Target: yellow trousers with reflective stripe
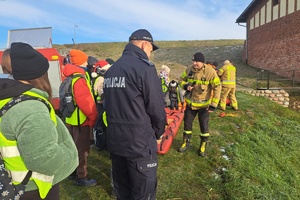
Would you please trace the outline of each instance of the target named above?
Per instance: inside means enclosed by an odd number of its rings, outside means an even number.
[[[220,106],[222,110],[225,110],[226,108],[226,101],[227,97],[230,99],[231,105],[234,109],[238,109],[238,105],[237,100],[235,95],[236,91],[236,87],[232,88],[229,88],[222,86],[220,101]]]

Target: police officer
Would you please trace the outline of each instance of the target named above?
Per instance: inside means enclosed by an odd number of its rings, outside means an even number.
[[[157,173],[157,166],[158,162],[157,155],[157,141],[163,133],[166,120],[161,84],[154,66],[149,60],[152,51],[159,49],[154,43],[151,33],[144,29],[139,29],[131,34],[129,38],[129,42],[124,49],[123,54],[105,74],[104,85],[105,107],[108,126],[107,129],[107,149],[111,154],[113,178],[118,199],[147,199],[152,200],[156,199]]]

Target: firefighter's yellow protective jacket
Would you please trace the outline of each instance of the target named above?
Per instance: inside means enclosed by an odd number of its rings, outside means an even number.
[[[194,70],[193,66],[187,67],[180,77],[179,83],[182,88],[186,89],[188,84],[193,85],[193,89],[185,98],[187,105],[194,109],[198,109],[211,106],[217,108],[220,98],[221,89],[221,85],[220,80],[215,70],[208,66],[204,65],[202,69],[198,70]],[[212,94],[212,99],[211,97]]]

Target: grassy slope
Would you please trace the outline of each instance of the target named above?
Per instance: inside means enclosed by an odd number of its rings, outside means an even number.
[[[212,113],[210,123],[211,135],[207,152],[209,157],[202,158],[197,156],[197,151],[199,143],[199,127],[195,120],[193,131],[193,145],[189,151],[183,154],[176,152],[181,143],[183,130],[181,126],[170,150],[167,154],[159,156],[158,185],[157,200],[175,199],[183,199],[187,200],[204,199],[300,199],[300,192],[299,151],[300,141],[299,137],[300,129],[300,114],[280,106],[262,97],[255,97],[245,93],[237,92],[240,110],[236,112],[229,108],[226,112],[227,116],[221,118],[219,109]],[[153,54],[152,60],[157,65],[166,64],[172,67],[171,76],[175,79],[179,76],[185,66],[189,65],[192,54],[197,51],[203,51],[208,59],[216,60],[220,63],[226,59],[232,60],[236,65],[238,72],[238,79],[245,85],[254,83],[250,81],[255,75],[256,69],[252,68],[241,63],[240,59],[243,42],[237,40],[229,41],[222,40],[218,41],[194,41],[158,42],[161,49]],[[110,199],[110,160],[107,152],[99,152],[92,148],[89,160],[89,176],[98,179],[99,185],[92,188],[83,188],[74,186],[70,180],[63,181],[61,185],[61,199]],[[77,45],[76,48],[86,51],[89,55],[93,55],[100,59],[110,57],[114,59],[121,55],[125,43],[105,43],[101,44],[87,44]],[[74,47],[68,46],[57,46],[62,49]]]

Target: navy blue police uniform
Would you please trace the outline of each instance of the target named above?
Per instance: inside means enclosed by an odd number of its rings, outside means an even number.
[[[157,179],[156,181],[157,163],[157,141],[163,133],[166,121],[163,96],[161,84],[154,66],[148,59],[146,53],[138,47],[129,43],[125,48],[122,57],[114,63],[114,65],[106,72],[104,82],[105,108],[108,125],[107,130],[107,149],[111,154],[114,182],[117,192],[122,194],[116,196],[121,196],[126,199],[142,199],[143,196],[148,195],[151,199],[155,199]]]

